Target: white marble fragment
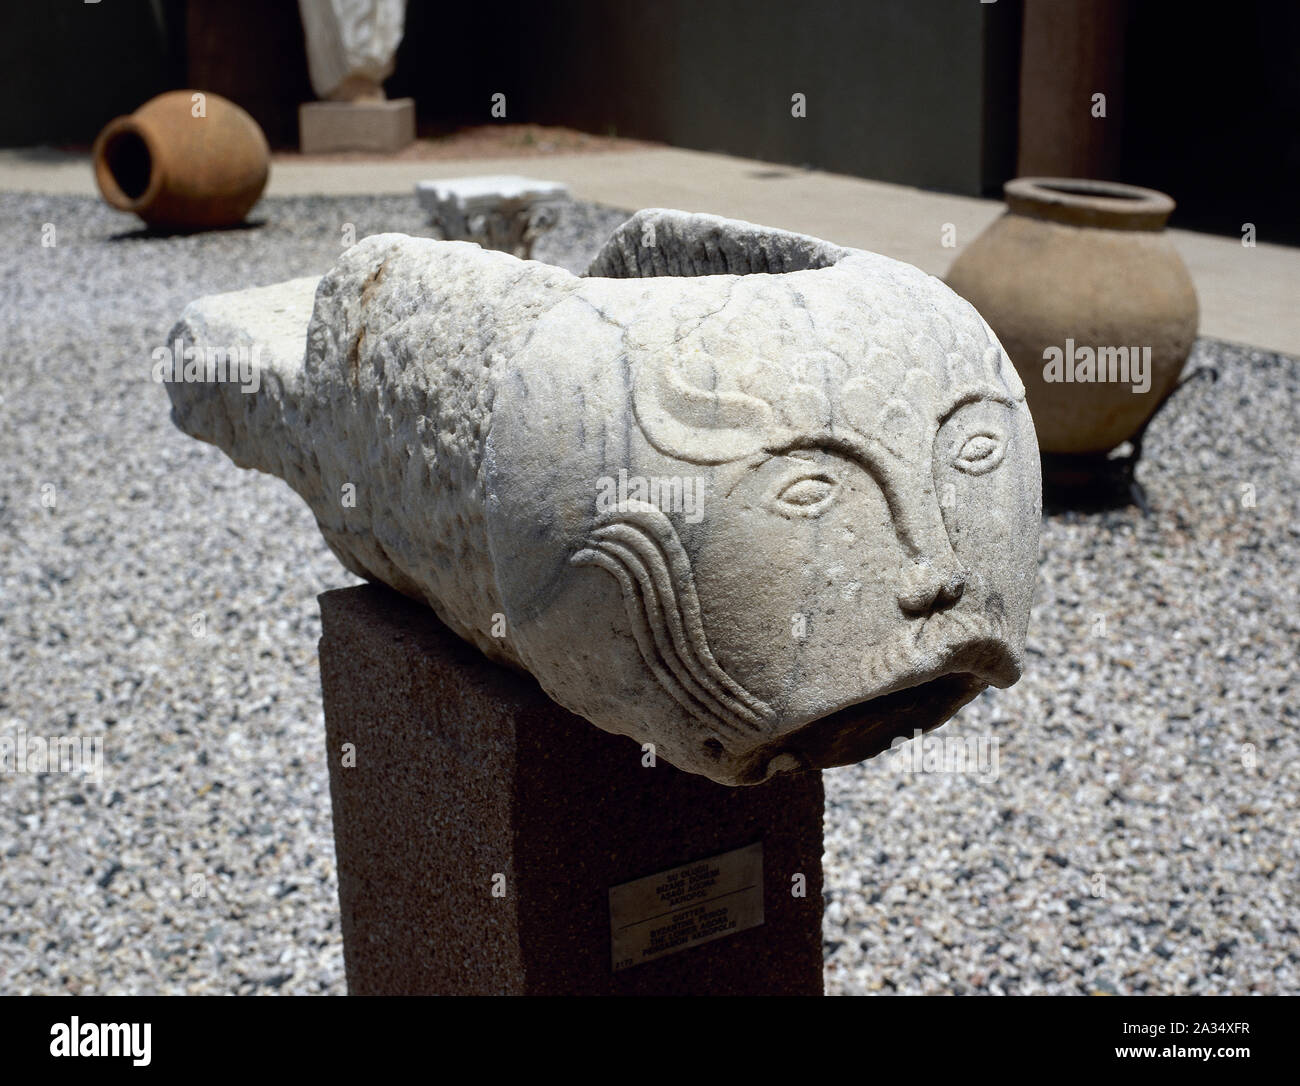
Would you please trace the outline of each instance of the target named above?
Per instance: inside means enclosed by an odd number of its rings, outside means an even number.
[[[569,190],[564,184],[512,175],[486,175],[473,177],[420,181],[416,187],[417,200],[430,214],[432,222],[443,239],[472,241],[485,248],[508,252],[522,259],[530,258],[533,243],[539,234],[553,227],[557,220],[557,205],[569,198]]]
[[[383,97],[382,83],[394,72],[395,55],[404,31],[405,0],[298,0],[307,48],[309,74],[314,91],[321,100],[349,100]]]
[[[462,243],[379,234],[352,247],[314,289],[309,279],[192,302],[172,335],[198,350],[262,342],[268,363],[257,393],[205,381],[169,383],[174,420],[186,433],[221,446],[237,463],[280,475],[309,503],[330,546],[349,569],[425,601],[454,630],[495,659],[529,670],[556,701],[608,731],[631,736],[676,766],[728,784],[756,783],[780,771],[851,763],[885,749],[893,737],[940,724],[987,686],[1018,680],[1036,568],[1041,495],[1036,437],[1016,372],[980,314],[933,276],[879,255],[711,216],[650,209],[618,229],[584,276]]]

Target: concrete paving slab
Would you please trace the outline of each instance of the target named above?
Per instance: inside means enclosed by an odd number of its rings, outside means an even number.
[[[1000,202],[925,191],[914,188],[716,154],[671,148],[535,156],[527,162],[527,173],[567,184],[576,198],[634,210],[652,205],[713,213],[797,231],[902,259],[938,276],[944,274],[959,251],[1002,212]],[[1261,242],[1251,249],[1232,238],[1175,230],[1170,234],[1192,273],[1201,302],[1201,335],[1300,355],[1300,249]],[[511,157],[445,161],[400,161],[301,162],[288,155],[275,156],[267,196],[411,193],[419,180],[520,172],[520,160]],[[0,190],[96,194],[88,157],[44,149],[0,150]],[[946,224],[952,224],[955,247],[943,246]]]

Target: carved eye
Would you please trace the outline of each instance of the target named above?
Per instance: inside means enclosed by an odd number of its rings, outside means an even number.
[[[774,500],[778,511],[784,514],[812,517],[820,515],[832,502],[837,488],[837,481],[824,472],[803,475],[785,484],[775,496]]]
[[[1005,455],[1006,443],[1002,435],[987,429],[974,434],[966,439],[953,461],[955,467],[968,474],[979,475],[991,471],[1001,463]]]

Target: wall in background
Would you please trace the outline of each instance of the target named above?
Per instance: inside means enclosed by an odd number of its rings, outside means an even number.
[[[1113,178],[1167,190],[1179,203],[1175,224],[1234,234],[1255,221],[1260,239],[1300,243],[1300,218],[1291,211],[1300,181],[1300,8],[1258,0],[1238,0],[1223,10],[1157,0],[705,0],[560,0],[463,5],[408,0],[407,30],[388,93],[414,97],[425,134],[491,122],[491,95],[507,94],[507,121],[558,124],[960,193],[995,195],[1020,165]],[[296,147],[298,104],[311,98],[296,0],[46,0],[5,4],[0,37],[0,146],[89,145],[104,123],[162,91],[191,85],[230,96],[254,114],[275,146]],[[1063,25],[1069,12],[1102,11],[1110,28],[1084,35]],[[1096,122],[1086,113],[1093,84],[1107,91],[1108,121]],[[791,117],[793,93],[806,94],[807,117]]]
[[[1260,240],[1300,245],[1300,218],[1295,209],[1300,187],[1300,6],[1259,0],[1236,0],[1228,7],[1135,3],[1128,28],[1122,163],[1123,180],[1168,191],[1179,203],[1174,222],[1187,227],[1240,236],[1243,222],[1254,222]]]
[[[186,15],[187,84],[225,96],[247,110],[262,127],[272,147],[296,147],[298,143],[297,104],[314,100],[307,64],[305,39],[296,0],[187,0]]]
[[[108,119],[132,111],[155,94],[185,85],[185,0],[116,0],[92,4],[70,0],[43,0],[33,3],[5,0],[0,18],[0,147],[90,143]]]
[[[985,47],[989,38],[1017,33],[1017,0],[985,5],[964,0],[825,0],[819,3],[790,3],[785,0],[670,0],[654,4],[603,4],[585,0],[556,0],[548,5],[520,5],[521,30],[535,47],[524,71],[522,113],[595,131],[655,139],[690,148],[723,151],[761,159],[976,195],[984,186],[986,146],[992,130],[1004,124],[1014,134],[1014,116],[986,114],[986,63],[998,55]],[[806,95],[807,117],[792,117],[792,94]]]

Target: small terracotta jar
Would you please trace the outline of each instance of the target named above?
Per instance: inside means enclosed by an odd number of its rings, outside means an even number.
[[[976,307],[1002,342],[1023,380],[1042,452],[1068,454],[1103,454],[1137,434],[1176,383],[1196,336],[1199,308],[1190,275],[1163,229],[1175,202],[1163,192],[1115,183],[1080,179],[1020,178],[1005,184],[1007,211],[957,256],[946,283]]]
[[[132,114],[111,120],[99,134],[92,151],[96,182],[105,200],[115,208],[136,213],[152,228],[186,230],[228,227],[240,223],[262,194],[269,174],[269,147],[261,128],[245,110],[214,93],[184,90],[165,93],[150,100]]]

